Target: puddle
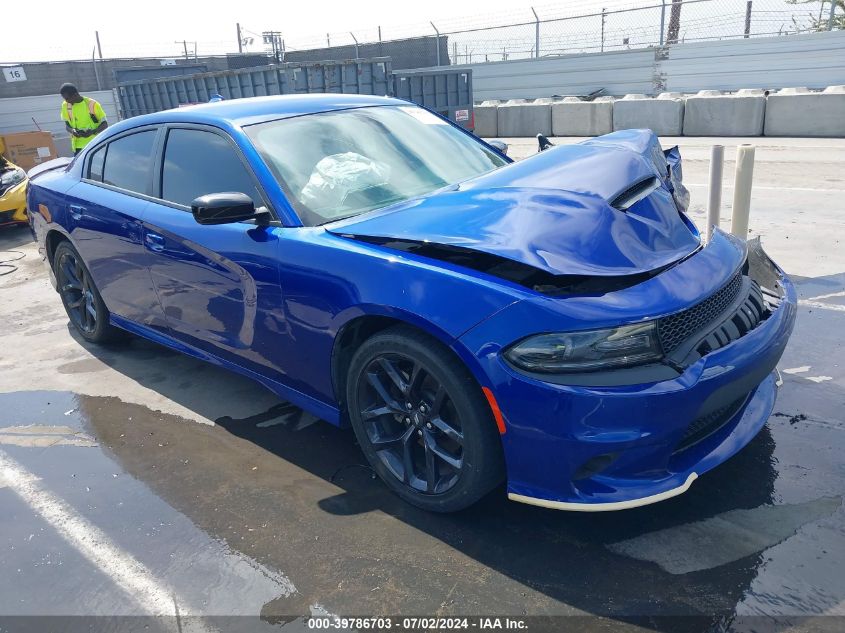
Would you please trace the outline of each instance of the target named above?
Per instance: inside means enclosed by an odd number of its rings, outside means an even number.
[[[261,618],[261,625],[295,629],[317,602],[336,613],[465,613],[569,615],[594,614],[610,618],[711,613],[730,620],[736,613],[816,613],[828,611],[845,598],[843,531],[826,518],[839,510],[842,493],[841,454],[827,429],[777,416],[744,451],[698,481],[688,494],[661,504],[606,516],[554,512],[508,502],[499,489],[468,511],[446,516],[420,512],[388,492],[366,467],[351,432],[299,417],[288,406],[251,400],[231,404],[225,397],[202,403],[217,425],[186,424],[184,419],[112,397],[80,396],[65,392],[0,393],[0,433],[19,437],[88,438],[99,446],[0,444],[0,453],[9,455],[86,521],[102,530],[114,548],[131,554],[152,576],[169,584],[188,608],[202,614],[242,614]],[[140,613],[139,607],[6,487],[0,493],[0,568],[23,570],[0,580],[0,613],[43,613],[47,603],[52,613]],[[782,411],[806,411],[809,418],[830,417],[829,403],[798,396],[786,385]]]
[[[82,432],[66,426],[40,425],[19,426],[0,427],[0,445],[10,445],[47,448],[45,447],[62,445],[67,446],[93,447],[97,446],[97,442]]]
[[[175,602],[184,614],[258,616],[266,603],[296,594],[296,588],[284,574],[259,563],[207,533],[149,489],[147,485],[125,472],[119,463],[93,439],[97,432],[88,415],[97,399],[61,392],[23,392],[0,395],[0,420],[8,424],[0,429],[0,475],[7,487],[0,489],[0,529],[4,542],[0,552],[0,569],[21,571],[0,576],[0,612],[4,615],[134,615],[171,613]],[[34,570],[33,563],[46,550],[64,571],[57,575],[49,565]],[[122,412],[114,409],[115,423]],[[66,582],[70,577],[84,582]]]
[[[697,522],[648,533],[638,537],[609,545],[608,550],[640,560],[653,562],[671,574],[685,574],[721,566],[760,552],[788,538],[804,525],[828,517],[841,507],[842,498],[821,498],[807,503],[765,506],[744,510],[734,510]]]

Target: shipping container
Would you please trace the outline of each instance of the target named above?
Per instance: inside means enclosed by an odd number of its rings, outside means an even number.
[[[455,69],[448,68],[431,68],[423,70],[403,70],[393,72],[393,93],[395,97],[411,101],[437,112],[469,130],[474,130],[472,76],[472,71],[468,69]]]
[[[129,117],[178,107],[182,105],[207,102],[217,93],[225,99],[285,94],[325,93],[329,92],[380,95],[392,95],[390,58],[369,58],[352,60],[317,62],[289,63],[267,66],[121,83],[118,87],[123,116]]]
[[[209,101],[216,93],[226,99],[283,94],[344,93],[392,96],[419,104],[441,114],[470,131],[474,128],[473,114],[472,71],[468,69],[433,68],[422,70],[405,70],[392,72],[390,57],[317,62],[294,62],[258,67],[127,82],[119,84],[118,89],[123,117],[129,117]]]
[[[190,75],[207,72],[209,67],[204,63],[175,63],[171,65],[122,67],[115,68],[113,72],[115,84],[119,84],[178,76]]]

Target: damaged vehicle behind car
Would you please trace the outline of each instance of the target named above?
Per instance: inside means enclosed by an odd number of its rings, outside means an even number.
[[[706,245],[686,212],[688,201],[677,147],[664,151],[653,132],[633,129],[547,150],[520,162],[426,109],[395,99],[350,95],[306,95],[235,100],[135,117],[103,132],[68,167],[33,177],[30,189],[31,224],[71,321],[84,338],[98,343],[126,330],[254,378],[283,398],[336,425],[351,425],[368,462],[392,491],[421,508],[443,512],[466,508],[505,480],[510,499],[553,508],[592,511],[621,509],[651,503],[685,492],[696,478],[723,462],[752,440],[772,412],[777,388],[774,370],[790,335],[796,314],[794,286],[756,242],[747,243],[717,230]]]
[[[0,155],[0,226],[22,224],[26,224],[27,220],[26,198],[27,176],[24,170]]]

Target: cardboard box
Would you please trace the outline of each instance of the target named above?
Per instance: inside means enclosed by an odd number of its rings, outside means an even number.
[[[48,132],[36,131],[7,134],[0,136],[0,151],[8,160],[26,170],[58,157],[58,155],[52,135]]]

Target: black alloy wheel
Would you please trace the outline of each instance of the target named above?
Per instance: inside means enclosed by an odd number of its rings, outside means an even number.
[[[364,342],[352,359],[347,386],[350,417],[358,439],[370,463],[387,485],[408,501],[426,509],[444,512],[460,509],[476,501],[500,481],[503,474],[501,446],[489,408],[472,376],[451,352],[436,341],[412,329],[399,326],[378,334]]]
[[[366,380],[359,383],[359,405],[367,403],[360,413],[370,443],[382,462],[397,479],[416,490],[430,494],[444,493],[456,484],[463,466],[463,434],[459,415],[444,386],[415,359],[399,354],[388,354],[375,357],[365,369]]]
[[[112,340],[118,336],[119,330],[110,325],[108,312],[88,270],[79,254],[69,242],[65,241],[59,244],[54,255],[53,264],[58,290],[67,314],[75,329],[88,341],[97,343]]]

